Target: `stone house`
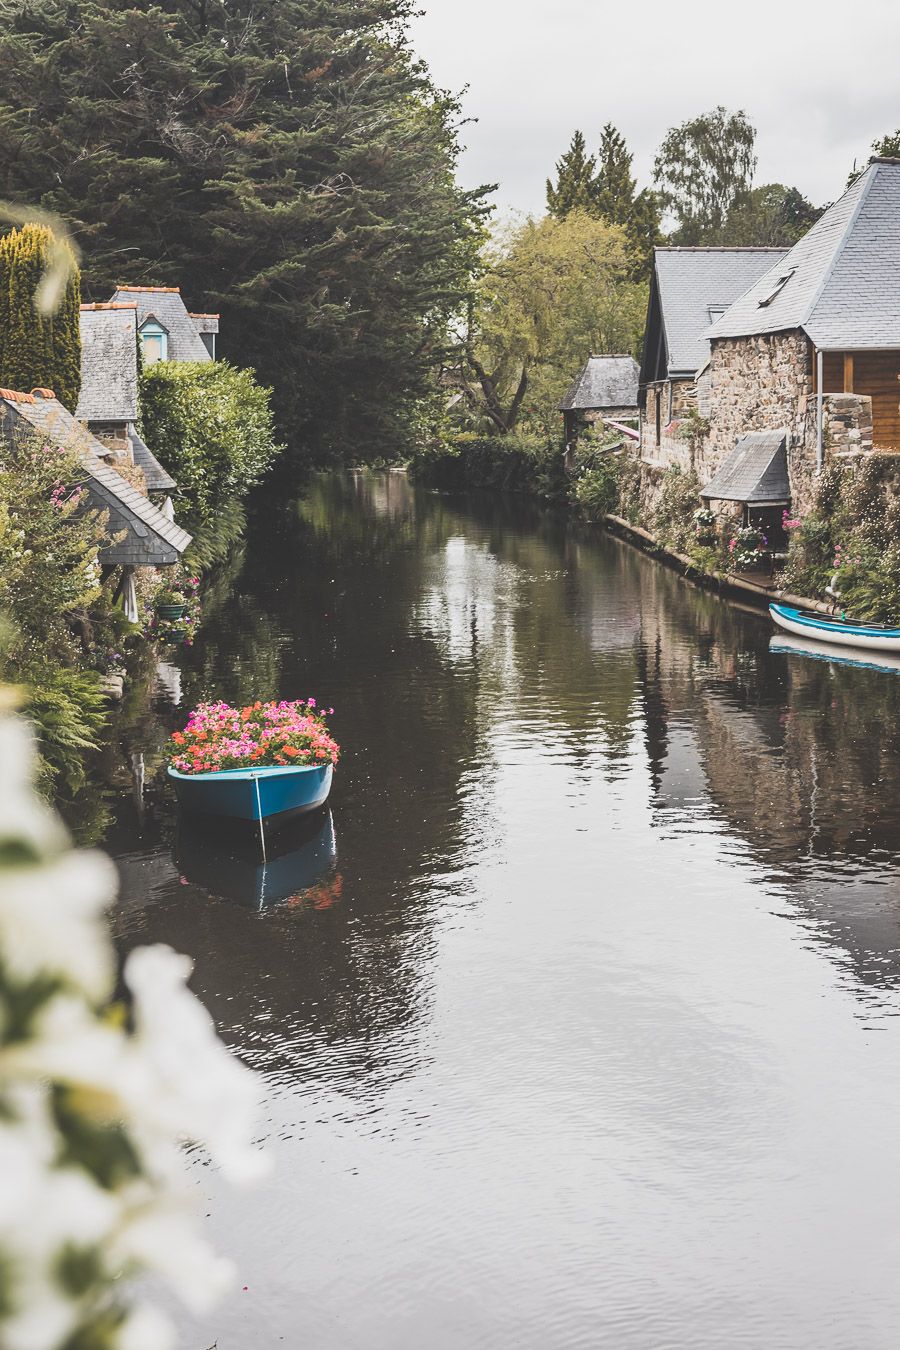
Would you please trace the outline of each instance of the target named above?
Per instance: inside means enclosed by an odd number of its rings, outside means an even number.
[[[647,489],[650,495],[659,473],[672,465],[691,468],[693,446],[684,434],[691,429],[691,415],[708,416],[708,379],[706,373],[711,348],[704,331],[761,276],[785,256],[786,249],[748,248],[666,247],[654,249],[654,265],[651,278],[639,386],[640,424],[640,453]]]
[[[723,490],[746,433],[779,433],[793,512],[806,513],[812,502],[816,477],[828,459],[877,455],[894,456],[900,470],[900,160],[877,157],[797,244],[752,284],[702,335],[711,347],[705,378],[709,391],[709,429],[697,446],[695,461],[708,500],[749,511],[748,498],[726,496]],[[740,478],[742,493],[752,492],[764,469],[772,438],[756,436],[755,463],[745,462]]]
[[[86,473],[86,486],[92,503],[97,509],[107,512],[110,542],[100,553],[101,565],[110,572],[120,569],[116,598],[121,596],[126,613],[135,622],[138,616],[134,580],[135,568],[143,566],[157,568],[176,564],[191,541],[191,537],[113,467],[116,451],[95,436],[55,398],[52,390],[39,388],[27,393],[0,388],[0,435],[10,438],[23,433],[38,432],[53,444],[77,451]]]
[[[639,367],[631,355],[591,354],[558,406],[564,417],[564,434],[567,445],[577,439],[579,430],[589,427],[599,421],[610,419],[632,425],[638,421],[638,405]]]

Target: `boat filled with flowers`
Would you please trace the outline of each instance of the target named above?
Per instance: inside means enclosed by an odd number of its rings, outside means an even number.
[[[315,698],[300,701],[258,702],[239,709],[223,702],[200,704],[193,710],[184,729],[173,734],[168,747],[169,756],[168,775],[174,784],[180,805],[186,811],[250,821],[284,818],[317,809],[325,803],[331,790],[333,771],[339,757],[339,747],[328,731],[325,713],[318,708]]]

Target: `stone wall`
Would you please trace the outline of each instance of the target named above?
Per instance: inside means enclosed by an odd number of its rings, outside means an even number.
[[[691,468],[691,447],[681,433],[681,423],[685,413],[696,406],[696,390],[693,380],[672,380],[649,385],[646,392],[646,401],[640,428],[641,435],[640,450],[642,462],[664,469],[674,464],[686,469]],[[656,442],[656,400],[660,401],[660,441]]]
[[[696,468],[701,481],[708,481],[745,432],[787,428],[793,442],[804,427],[807,403],[812,393],[812,364],[810,348],[805,334],[796,330],[788,333],[720,340],[713,343],[709,369],[709,433],[698,448]]]

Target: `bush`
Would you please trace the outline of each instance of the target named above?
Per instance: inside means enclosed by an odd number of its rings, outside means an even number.
[[[834,576],[842,607],[856,617],[881,622],[900,622],[900,506],[887,480],[893,468],[888,459],[875,457],[861,462],[828,465],[818,483],[812,511],[791,531],[788,558],[783,577],[784,583],[802,594],[823,597]]]
[[[583,513],[588,519],[596,521],[601,520],[607,515],[618,512],[620,491],[619,458],[611,455],[604,455],[599,457],[592,466],[584,470],[577,480],[575,488],[575,497]]]
[[[76,792],[83,778],[83,753],[93,747],[106,717],[98,673],[92,666],[100,663],[92,613],[104,610],[98,549],[106,537],[104,516],[86,507],[83,483],[85,476],[78,455],[46,444],[41,437],[28,433],[5,439],[0,460],[0,612],[5,620],[0,663],[0,678],[25,687],[24,709],[36,725],[43,762],[43,788]],[[73,624],[81,629],[81,643],[72,636]]]
[[[670,466],[664,473],[659,496],[651,514],[650,528],[661,544],[670,550],[682,552],[695,541],[696,533],[695,513],[699,502],[700,483],[694,471],[686,471],[677,466]]]
[[[141,376],[142,433],[160,460],[177,481],[184,500],[183,523],[196,537],[196,551],[206,562],[219,560],[244,528],[244,515],[239,503],[263,477],[283,448],[276,442],[269,400],[271,391],[257,384],[253,371],[238,369],[224,362],[158,362],[148,367]]]
[[[540,436],[523,434],[491,435],[463,432],[454,437],[444,446],[417,453],[410,465],[410,470],[418,480],[430,486],[448,489],[481,488],[524,493],[549,501],[566,501],[569,497],[570,487],[561,450],[558,445]]]

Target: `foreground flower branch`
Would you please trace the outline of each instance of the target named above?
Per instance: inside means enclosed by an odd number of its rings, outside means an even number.
[[[135,1297],[133,1279],[151,1272],[163,1277],[194,1310],[202,1311],[227,1287],[234,1273],[197,1235],[185,1197],[183,1142],[202,1143],[222,1170],[237,1181],[259,1173],[262,1158],[249,1144],[257,1101],[256,1080],[219,1043],[210,1016],[186,986],[192,963],[163,945],[136,950],[125,963],[128,1007],[113,1002],[116,963],[102,913],[115,894],[115,869],[103,855],[71,851],[62,826],[33,792],[33,750],[28,731],[5,707],[0,718],[0,1176],[0,1344],[7,1350],[159,1350],[175,1345],[172,1328],[160,1312]]]

